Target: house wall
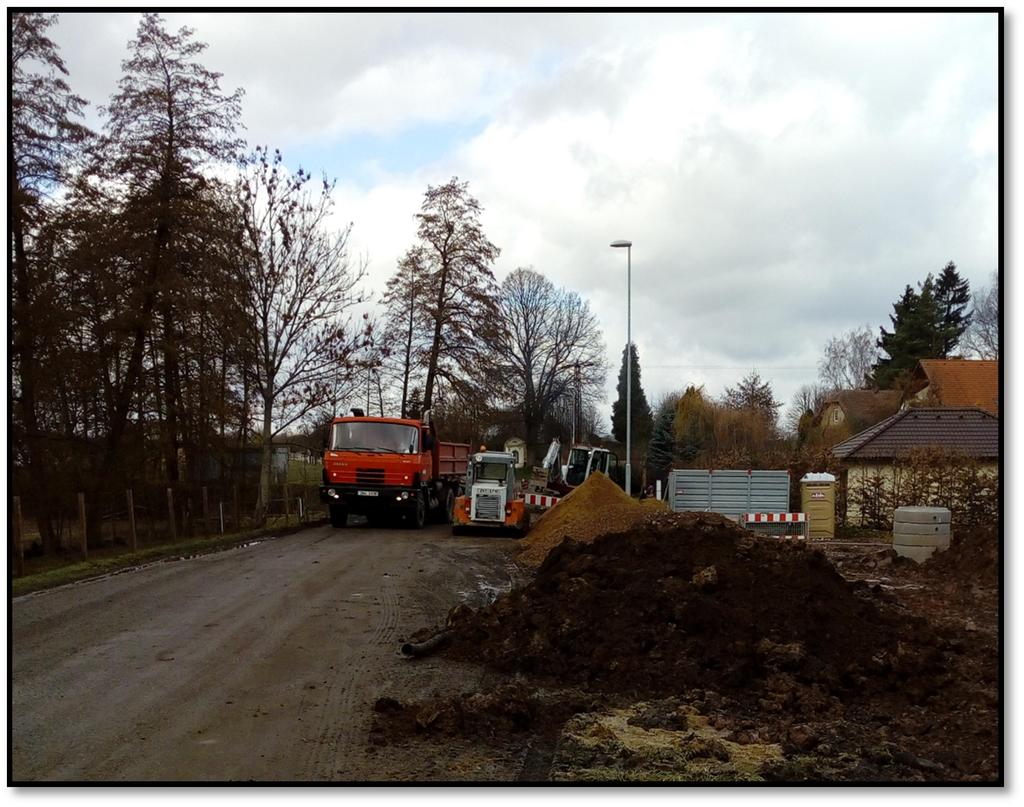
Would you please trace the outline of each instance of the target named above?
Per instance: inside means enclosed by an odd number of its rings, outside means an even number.
[[[833,428],[841,424],[845,421],[845,413],[842,407],[836,403],[829,403],[822,414],[821,424],[823,430]]]
[[[876,476],[881,477],[886,490],[891,493],[897,480],[897,473],[892,461],[877,461],[847,462],[847,474],[844,489],[846,512],[846,524],[862,526],[862,515],[858,504],[849,492],[865,481]],[[998,477],[998,463],[993,461],[979,463],[979,471]],[[895,506],[904,506],[910,502],[897,502]]]

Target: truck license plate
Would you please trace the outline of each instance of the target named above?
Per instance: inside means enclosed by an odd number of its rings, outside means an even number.
[[[371,496],[375,497],[378,496],[378,491],[361,490],[357,491],[359,496]]]

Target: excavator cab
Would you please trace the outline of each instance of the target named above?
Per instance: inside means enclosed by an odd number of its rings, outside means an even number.
[[[571,487],[575,487],[583,483],[593,472],[598,471],[606,475],[610,475],[611,468],[617,466],[618,461],[616,456],[606,449],[587,446],[575,446],[570,451],[565,474],[565,481]]]

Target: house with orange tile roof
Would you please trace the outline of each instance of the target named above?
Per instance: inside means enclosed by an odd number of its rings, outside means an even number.
[[[903,408],[917,406],[976,407],[999,417],[999,360],[956,359],[921,359],[911,377],[903,403]]]

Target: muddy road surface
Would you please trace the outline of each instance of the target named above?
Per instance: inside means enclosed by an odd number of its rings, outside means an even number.
[[[18,598],[13,603],[12,696],[12,774],[15,781],[141,781],[162,780],[301,781],[515,779],[523,759],[490,756],[455,770],[415,749],[377,749],[367,740],[373,702],[383,694],[405,698],[476,690],[489,683],[480,667],[432,657],[408,663],[395,655],[398,641],[422,626],[438,622],[458,602],[479,606],[510,586],[515,570],[509,560],[516,541],[488,536],[452,537],[447,526],[420,531],[358,527],[336,530],[326,526],[211,555],[168,562]]]

